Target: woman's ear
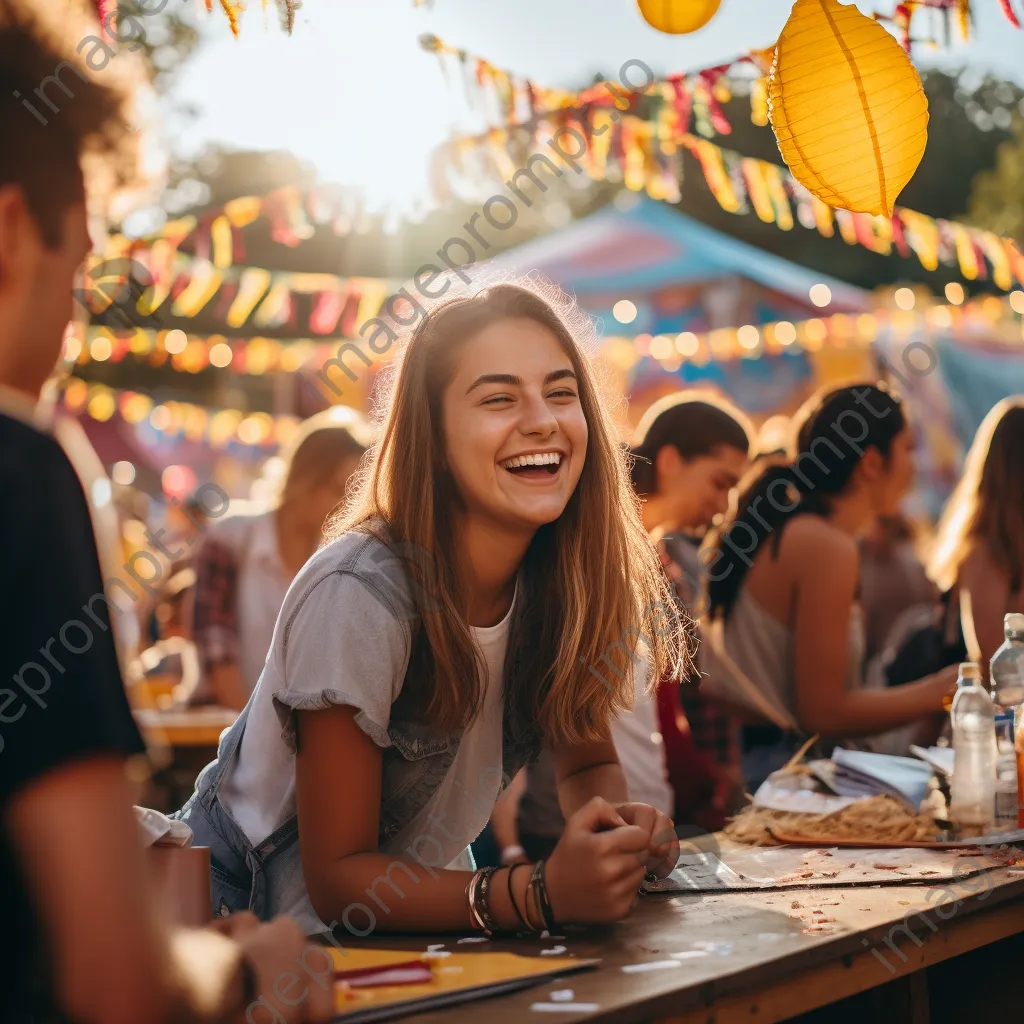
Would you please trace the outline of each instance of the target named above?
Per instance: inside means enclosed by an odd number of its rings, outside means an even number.
[[[865,481],[872,483],[876,482],[884,477],[886,470],[886,461],[877,447],[873,446],[866,448],[858,466],[858,470]]]

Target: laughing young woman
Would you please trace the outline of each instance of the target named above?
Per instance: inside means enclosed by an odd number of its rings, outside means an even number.
[[[291,908],[312,934],[328,925],[362,937],[374,930],[537,930],[564,922],[609,922],[628,914],[646,870],[668,873],[678,851],[670,820],[647,805],[631,803],[608,730],[613,717],[632,702],[632,659],[648,657],[656,679],[683,672],[686,641],[657,558],[643,531],[624,460],[588,362],[566,319],[532,291],[506,284],[443,303],[419,324],[398,365],[379,443],[369,453],[361,490],[337,522],[334,537],[297,575],[282,608],[266,667],[252,699],[200,780],[184,815],[212,854],[215,908],[249,907],[262,917]],[[567,827],[548,862],[474,873],[465,849],[484,827],[500,791],[543,742],[553,750]]]

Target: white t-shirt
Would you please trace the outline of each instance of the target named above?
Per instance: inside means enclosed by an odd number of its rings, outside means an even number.
[[[396,847],[405,850],[428,835],[441,844],[450,867],[470,869],[474,866],[466,855],[466,847],[482,832],[488,821],[501,790],[503,750],[503,668],[512,614],[511,608],[502,621],[493,627],[471,627],[471,633],[486,665],[486,688],[481,711],[462,736],[456,756],[447,775],[425,807],[394,840]]]
[[[660,732],[655,694],[646,691],[649,668],[646,663],[634,673],[635,697],[633,710],[623,713],[611,723],[611,734],[627,783],[630,800],[648,804],[671,818],[674,812],[675,797],[667,772],[663,739]]]
[[[252,698],[236,762],[228,771],[219,792],[221,802],[253,845],[257,845],[296,814],[294,750],[287,721],[288,708],[343,704],[360,709],[354,721],[380,748],[391,745],[387,730],[391,707],[400,692],[409,660],[407,629],[354,577],[338,569],[360,537],[349,533],[318,551],[295,578],[282,607],[265,667]],[[482,710],[464,733],[448,774],[414,820],[401,832],[380,845],[381,852],[405,854],[409,846],[426,837],[442,845],[447,858],[458,866],[470,866],[463,853],[484,828],[501,788],[503,752],[503,666],[515,602],[501,623],[489,628],[470,628],[487,668]],[[432,851],[431,863],[442,862]]]

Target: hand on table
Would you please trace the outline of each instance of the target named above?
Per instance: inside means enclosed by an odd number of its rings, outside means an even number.
[[[642,828],[648,836],[648,842],[644,864],[645,870],[653,873],[660,878],[668,876],[675,867],[679,856],[679,844],[673,823],[668,816],[647,804],[631,802],[618,805],[614,808],[627,824]]]
[[[626,821],[611,804],[599,797],[595,797],[568,818],[559,843],[546,864],[547,887],[555,920],[560,923],[605,923],[618,920],[626,916],[636,901],[639,887],[646,872],[645,864],[650,846],[650,832]]]
[[[315,964],[306,962],[306,953],[314,944],[309,941],[292,918],[283,914],[265,925],[250,913],[239,913],[215,922],[214,927],[238,943],[255,972],[256,990],[251,1001],[263,1000],[277,1012],[276,1019],[291,1024],[329,1021],[334,1014],[332,977],[326,951],[318,951]],[[253,1019],[246,1014],[251,1002],[235,1017],[239,1022]]]

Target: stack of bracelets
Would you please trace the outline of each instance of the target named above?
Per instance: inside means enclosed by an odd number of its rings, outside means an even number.
[[[502,868],[490,867],[479,870],[473,875],[467,889],[470,918],[472,926],[490,936],[501,930],[491,910],[490,897],[491,887],[495,873],[500,870],[507,870],[508,897],[522,925],[522,930],[530,932],[555,931],[556,925],[545,880],[545,863],[542,859],[534,866],[526,894],[525,906],[521,909],[515,898],[512,882],[515,870],[521,867],[530,868],[529,864],[519,864]]]

